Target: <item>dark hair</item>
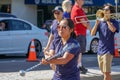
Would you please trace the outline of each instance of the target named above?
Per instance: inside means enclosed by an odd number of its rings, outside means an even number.
[[[68,26],[72,29],[74,28],[74,24],[72,20],[68,18],[64,19],[67,21]]]
[[[109,6],[110,12],[111,13],[115,13],[115,7],[113,6],[109,3],[108,3],[104,5],[104,7]]]
[[[70,29],[74,29],[74,25],[74,23],[71,19],[67,18],[66,18],[62,20],[66,20],[68,25],[70,28]],[[75,35],[74,30],[73,31],[71,34],[71,37],[74,38],[76,38],[76,33]]]

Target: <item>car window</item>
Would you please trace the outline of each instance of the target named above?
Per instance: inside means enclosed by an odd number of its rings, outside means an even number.
[[[2,30],[0,30],[1,31],[8,31],[9,29],[8,24],[9,26],[9,21],[7,20],[1,20],[0,23],[4,23],[4,29]],[[1,25],[0,28],[1,29]]]
[[[24,22],[16,20],[12,20],[11,23],[11,24],[10,28],[11,26],[10,30],[31,30],[31,26],[28,24]]]

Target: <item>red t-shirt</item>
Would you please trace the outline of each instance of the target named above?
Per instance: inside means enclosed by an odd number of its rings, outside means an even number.
[[[84,19],[87,20],[87,18],[82,8],[81,8],[76,4],[75,4],[72,9],[71,14],[71,18],[73,21],[75,26],[74,31],[76,35],[77,36],[81,34],[82,35],[86,36],[86,32],[87,28],[81,23],[79,22],[81,22],[80,19]]]

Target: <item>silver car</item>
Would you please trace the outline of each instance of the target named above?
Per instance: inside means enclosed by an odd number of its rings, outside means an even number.
[[[86,50],[88,52],[88,51],[92,53],[97,53],[97,49],[98,49],[98,41],[99,41],[99,36],[98,36],[98,33],[95,36],[91,36],[90,31],[89,30],[87,30],[87,36],[86,37],[87,37],[87,46],[86,46]],[[117,44],[118,44],[118,47],[120,49],[120,32],[115,34],[115,37],[117,37]],[[89,20],[91,27],[93,28],[96,20]],[[117,21],[119,22],[119,27],[120,27],[120,20]],[[119,28],[120,29],[120,28]]]
[[[24,54],[28,55],[30,47],[30,44],[33,38],[35,43],[35,49],[38,57],[41,52],[43,48],[43,46],[44,48],[48,40],[48,38],[46,34],[47,31],[43,29],[41,29],[37,27],[29,22],[21,19],[15,18],[0,18],[0,22],[4,22],[5,24],[5,29],[0,31],[0,54],[11,54],[15,53],[17,56],[17,53]]]

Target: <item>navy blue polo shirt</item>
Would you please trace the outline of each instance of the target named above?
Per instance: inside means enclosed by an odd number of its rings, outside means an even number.
[[[51,31],[51,32],[54,36],[54,39],[60,38],[60,35],[59,37],[57,29],[58,23],[58,21],[56,20],[54,20],[51,26],[52,26]]]
[[[114,37],[115,33],[111,31],[110,30],[108,27],[108,23],[107,25],[106,21],[101,21],[99,25],[97,30],[99,33],[99,39],[98,52],[99,55],[102,55],[106,53],[109,53],[113,55],[114,53]],[[119,32],[119,24],[116,20],[112,19],[110,21],[114,26],[115,28],[116,26],[116,32]]]
[[[64,51],[63,56],[66,51],[67,52],[69,52],[69,53],[74,55],[74,58],[66,64],[62,65],[56,65],[56,68],[54,76],[52,80],[80,80],[79,68],[78,70],[77,66],[78,62],[78,58],[80,51],[80,45],[79,44],[75,39],[71,38],[66,42],[67,43],[63,46],[61,39],[57,39],[53,41],[50,47],[50,49],[55,50],[55,54],[57,54],[63,50],[64,47],[65,52]]]

